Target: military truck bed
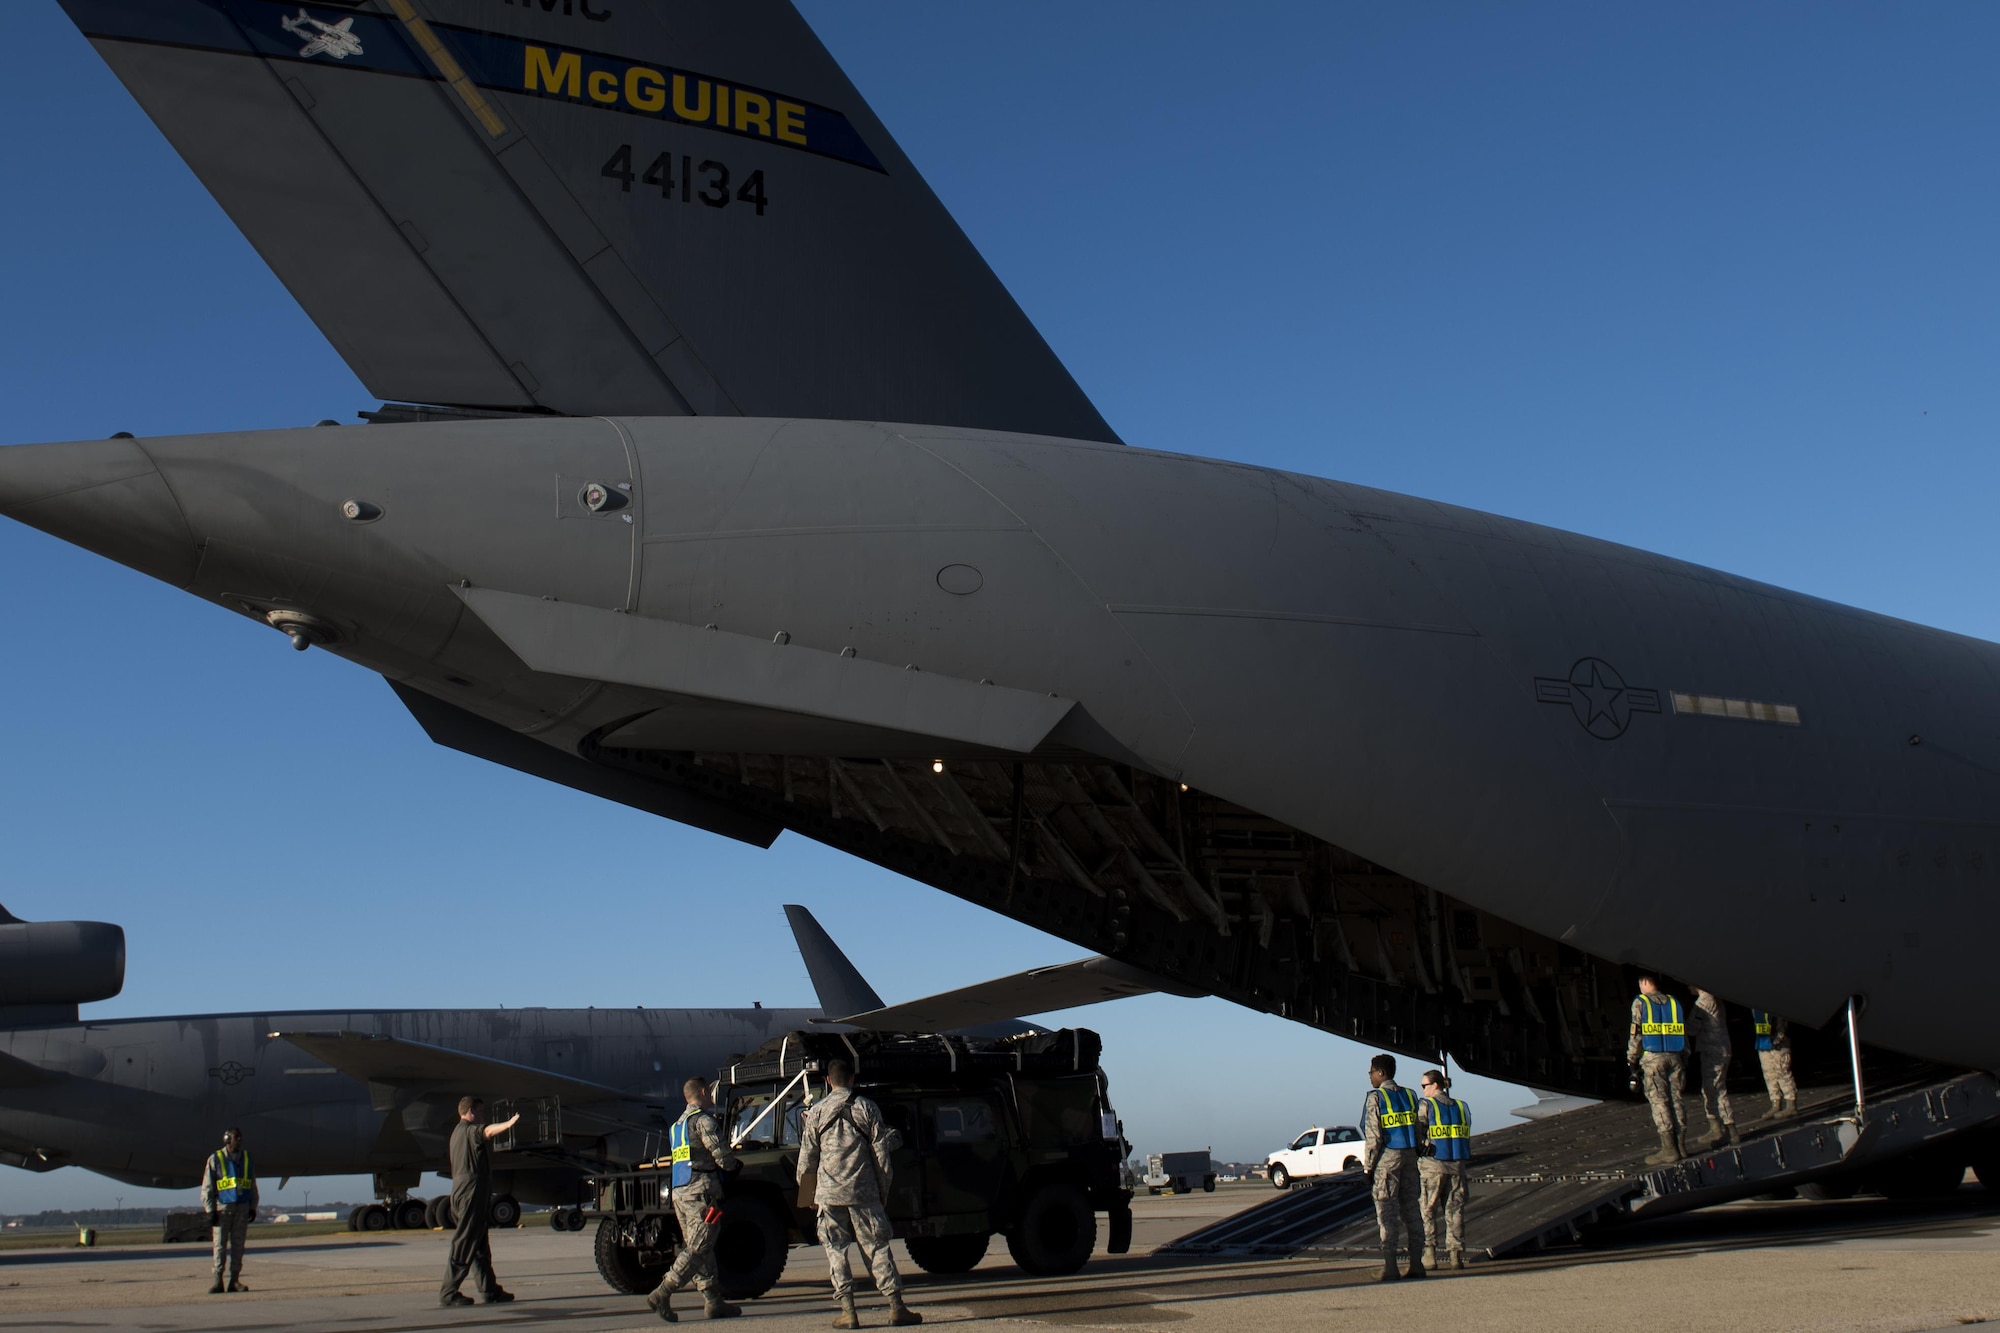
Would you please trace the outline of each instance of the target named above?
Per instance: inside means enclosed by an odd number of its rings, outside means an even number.
[[[1647,1167],[1642,1160],[1659,1143],[1647,1105],[1622,1102],[1601,1103],[1537,1121],[1513,1124],[1476,1137],[1466,1224],[1467,1255],[1489,1258],[1573,1241],[1589,1227],[1745,1198],[1885,1161],[1968,1131],[2000,1125],[2000,1083],[1981,1073],[1872,1093],[1862,1116],[1853,1115],[1851,1087],[1829,1086],[1800,1089],[1801,1118],[1749,1132],[1739,1148],[1713,1150],[1668,1167]],[[1286,1192],[1161,1247],[1161,1254],[1262,1256],[1316,1254],[1345,1257],[1378,1253],[1379,1245],[1366,1179],[1356,1172]],[[1683,1103],[1690,1124],[1706,1125],[1698,1097]],[[1762,1097],[1742,1099],[1761,1110]]]

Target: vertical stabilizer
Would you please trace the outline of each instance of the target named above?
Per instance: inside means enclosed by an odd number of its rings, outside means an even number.
[[[788,903],[784,909],[824,1013],[829,1018],[874,1011],[884,1008],[883,1001],[805,907]]]
[[[788,0],[61,0],[68,13],[369,389],[387,399],[576,415],[730,414],[904,421],[1110,440],[1115,436]]]

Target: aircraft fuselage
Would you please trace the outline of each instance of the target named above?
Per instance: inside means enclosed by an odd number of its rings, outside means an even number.
[[[1609,543],[1419,499],[1235,463],[1051,438],[925,427],[724,417],[441,423],[16,447],[0,452],[0,511],[294,633],[390,678],[439,738],[523,767],[502,744],[532,739],[602,793],[757,842],[788,826],[1192,986],[1403,1050],[1448,1049],[1470,1069],[1586,1093],[1621,1085],[1628,968],[1642,964],[1813,1025],[1862,995],[1871,1043],[1955,1065],[2000,1067],[2000,1042],[1968,1003],[1993,929],[2000,749],[1995,647]]]

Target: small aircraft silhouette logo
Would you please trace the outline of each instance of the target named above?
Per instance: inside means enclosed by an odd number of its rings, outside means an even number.
[[[324,54],[336,60],[363,53],[361,42],[351,31],[354,20],[351,16],[333,25],[308,15],[302,7],[296,17],[281,18],[281,25],[286,31],[307,40],[299,53],[303,58]]]

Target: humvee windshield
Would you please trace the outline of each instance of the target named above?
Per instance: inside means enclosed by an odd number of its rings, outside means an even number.
[[[798,1144],[805,1107],[801,1089],[795,1087],[784,1095],[782,1106],[772,1111],[771,1104],[781,1091],[781,1085],[773,1083],[761,1085],[739,1085],[731,1089],[727,1118],[732,1142],[738,1149],[762,1149]]]

